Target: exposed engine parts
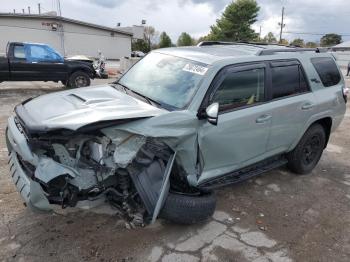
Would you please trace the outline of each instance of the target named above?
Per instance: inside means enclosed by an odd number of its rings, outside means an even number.
[[[96,201],[102,198],[118,210],[120,215],[136,226],[145,224],[150,220],[159,195],[159,189],[161,188],[166,164],[171,154],[170,148],[160,141],[120,131],[116,139],[111,139],[104,135],[98,136],[81,135],[70,138],[49,136],[50,138],[41,137],[31,141],[32,150],[39,156],[39,164],[35,172],[35,176],[45,192],[50,203],[61,205],[63,209],[68,206],[75,206],[77,202],[83,200]],[[52,172],[51,176],[43,175],[48,166]]]

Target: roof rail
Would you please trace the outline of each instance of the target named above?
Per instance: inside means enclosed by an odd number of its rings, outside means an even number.
[[[241,45],[258,46],[266,46],[270,45],[279,46],[284,46],[286,45],[278,44],[258,42],[252,42],[246,41],[234,42],[216,41],[203,41],[197,44],[198,47],[203,46],[221,45]]]
[[[265,49],[261,50],[256,54],[259,56],[268,55],[272,55],[276,53],[289,52],[313,52],[317,53],[326,52],[326,50],[325,49],[315,48],[282,48],[280,49]]]

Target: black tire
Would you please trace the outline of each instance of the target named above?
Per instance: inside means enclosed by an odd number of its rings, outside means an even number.
[[[72,73],[69,78],[68,83],[69,83],[69,87],[76,88],[82,87],[89,86],[91,82],[88,74],[82,71],[77,71],[73,73]]]
[[[325,147],[326,141],[326,134],[324,128],[319,124],[313,124],[305,133],[294,150],[287,154],[288,164],[288,168],[293,172],[297,174],[306,174],[310,173],[319,161]]]
[[[213,192],[203,194],[199,195],[186,195],[173,193],[169,193],[164,205],[160,213],[160,217],[166,220],[179,224],[193,224],[204,221],[213,215],[216,205],[216,200],[215,196]]]

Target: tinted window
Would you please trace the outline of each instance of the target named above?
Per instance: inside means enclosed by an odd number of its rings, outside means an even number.
[[[264,101],[264,86],[265,72],[264,68],[259,68],[261,69],[256,69],[239,72],[232,73],[228,73],[228,74],[215,93],[211,100],[213,102],[218,102],[220,106],[220,111],[222,111],[252,104]]]
[[[20,59],[24,59],[26,58],[24,48],[24,46],[16,45],[14,47],[14,57]]]
[[[272,99],[293,95],[309,91],[308,90],[308,86],[306,82],[305,78],[300,65],[296,64],[294,65],[271,67],[272,79]]]
[[[336,85],[340,82],[341,78],[339,71],[333,59],[331,58],[312,58],[311,61],[315,68],[322,82],[325,87],[328,87]]]

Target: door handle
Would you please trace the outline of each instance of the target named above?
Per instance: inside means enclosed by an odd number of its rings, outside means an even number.
[[[311,78],[313,79],[310,79],[310,81],[315,83],[319,83],[321,82],[317,79],[315,78]]]
[[[262,115],[256,119],[256,123],[260,124],[261,123],[265,123],[270,120],[272,116],[270,115]]]
[[[306,104],[302,105],[301,109],[304,110],[309,110],[313,108],[314,104],[310,103],[304,103]]]

